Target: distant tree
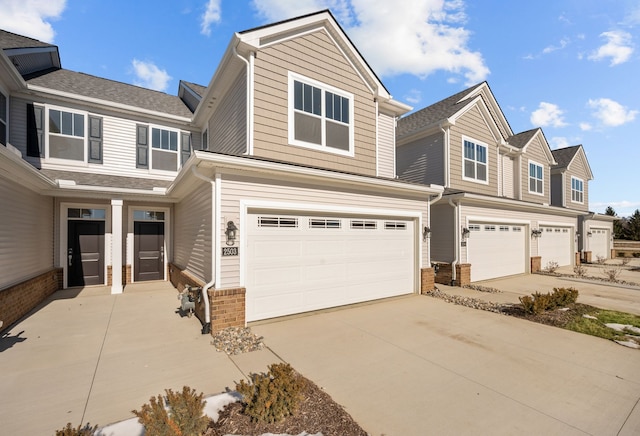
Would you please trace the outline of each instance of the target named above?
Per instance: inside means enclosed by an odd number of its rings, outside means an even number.
[[[614,239],[626,239],[625,229],[626,219],[622,218],[614,221],[613,226],[614,235]],[[605,215],[617,217],[615,210],[610,206],[608,206],[605,211]]]
[[[640,241],[640,210],[636,209],[634,213],[630,216],[627,222],[627,226],[626,233],[629,239],[636,241]]]

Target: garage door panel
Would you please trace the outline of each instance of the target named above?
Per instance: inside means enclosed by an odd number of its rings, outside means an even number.
[[[302,216],[294,218],[297,224],[296,228],[260,228],[258,214],[249,214],[247,258],[247,279],[246,283],[247,321],[252,321],[410,293],[414,291],[415,269],[415,241],[412,221],[393,221],[393,230],[385,229],[386,220],[380,219],[359,220],[358,227],[352,228],[350,218],[331,218],[332,226],[339,222],[339,228],[311,228],[312,219],[314,224],[323,220]],[[364,222],[372,228],[364,228]]]
[[[599,257],[609,258],[610,256],[608,246],[609,238],[609,234],[608,230],[602,229],[591,229],[591,234],[589,244],[590,251],[592,252],[592,259],[596,260]]]
[[[541,258],[541,265],[544,269],[550,262],[557,262],[559,266],[566,266],[572,264],[573,250],[573,234],[570,228],[554,226],[541,226],[542,234],[538,241],[538,253]]]
[[[511,275],[520,274],[526,272],[527,254],[524,226],[516,224],[501,224],[486,222],[470,223],[470,233],[467,241],[468,261],[471,265],[471,282]]]

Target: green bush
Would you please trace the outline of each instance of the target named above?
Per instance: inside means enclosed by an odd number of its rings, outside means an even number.
[[[236,390],[243,396],[244,412],[254,421],[261,421],[269,423],[278,422],[295,413],[302,399],[302,392],[305,383],[303,378],[298,375],[289,364],[271,364],[267,373],[251,375],[251,385],[242,380],[236,386]]]
[[[524,296],[519,298],[525,313],[538,315],[546,311],[561,307],[565,307],[576,302],[579,294],[577,290],[573,288],[554,288],[553,293],[547,293],[545,294],[537,292],[529,296]]]
[[[80,425],[76,428],[72,427],[71,423],[67,423],[66,427],[61,430],[56,430],[55,436],[92,436],[96,430],[97,430],[98,426],[91,427],[88,422],[84,427]]]
[[[171,390],[165,390],[167,398],[163,400],[162,396],[151,397],[149,403],[143,405],[140,411],[135,410],[131,411],[138,417],[139,421],[145,428],[145,435],[150,436],[201,436],[207,428],[209,423],[209,418],[203,415],[204,406],[203,393],[196,394],[194,389],[184,386],[182,392],[175,393]]]

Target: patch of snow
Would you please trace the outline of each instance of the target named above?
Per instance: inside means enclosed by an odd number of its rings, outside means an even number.
[[[606,324],[604,325],[608,327],[621,332],[626,330],[640,335],[640,328],[629,325],[610,323],[611,324]]]
[[[631,340],[625,341],[615,340],[615,342],[619,344],[627,347],[636,349],[640,349],[640,344],[636,343],[638,342],[632,341]]]
[[[588,319],[597,320],[597,317],[591,315],[585,314],[584,313],[583,317]]]

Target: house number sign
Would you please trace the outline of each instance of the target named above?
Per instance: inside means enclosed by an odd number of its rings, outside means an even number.
[[[238,256],[239,254],[239,247],[222,247],[222,256]]]

